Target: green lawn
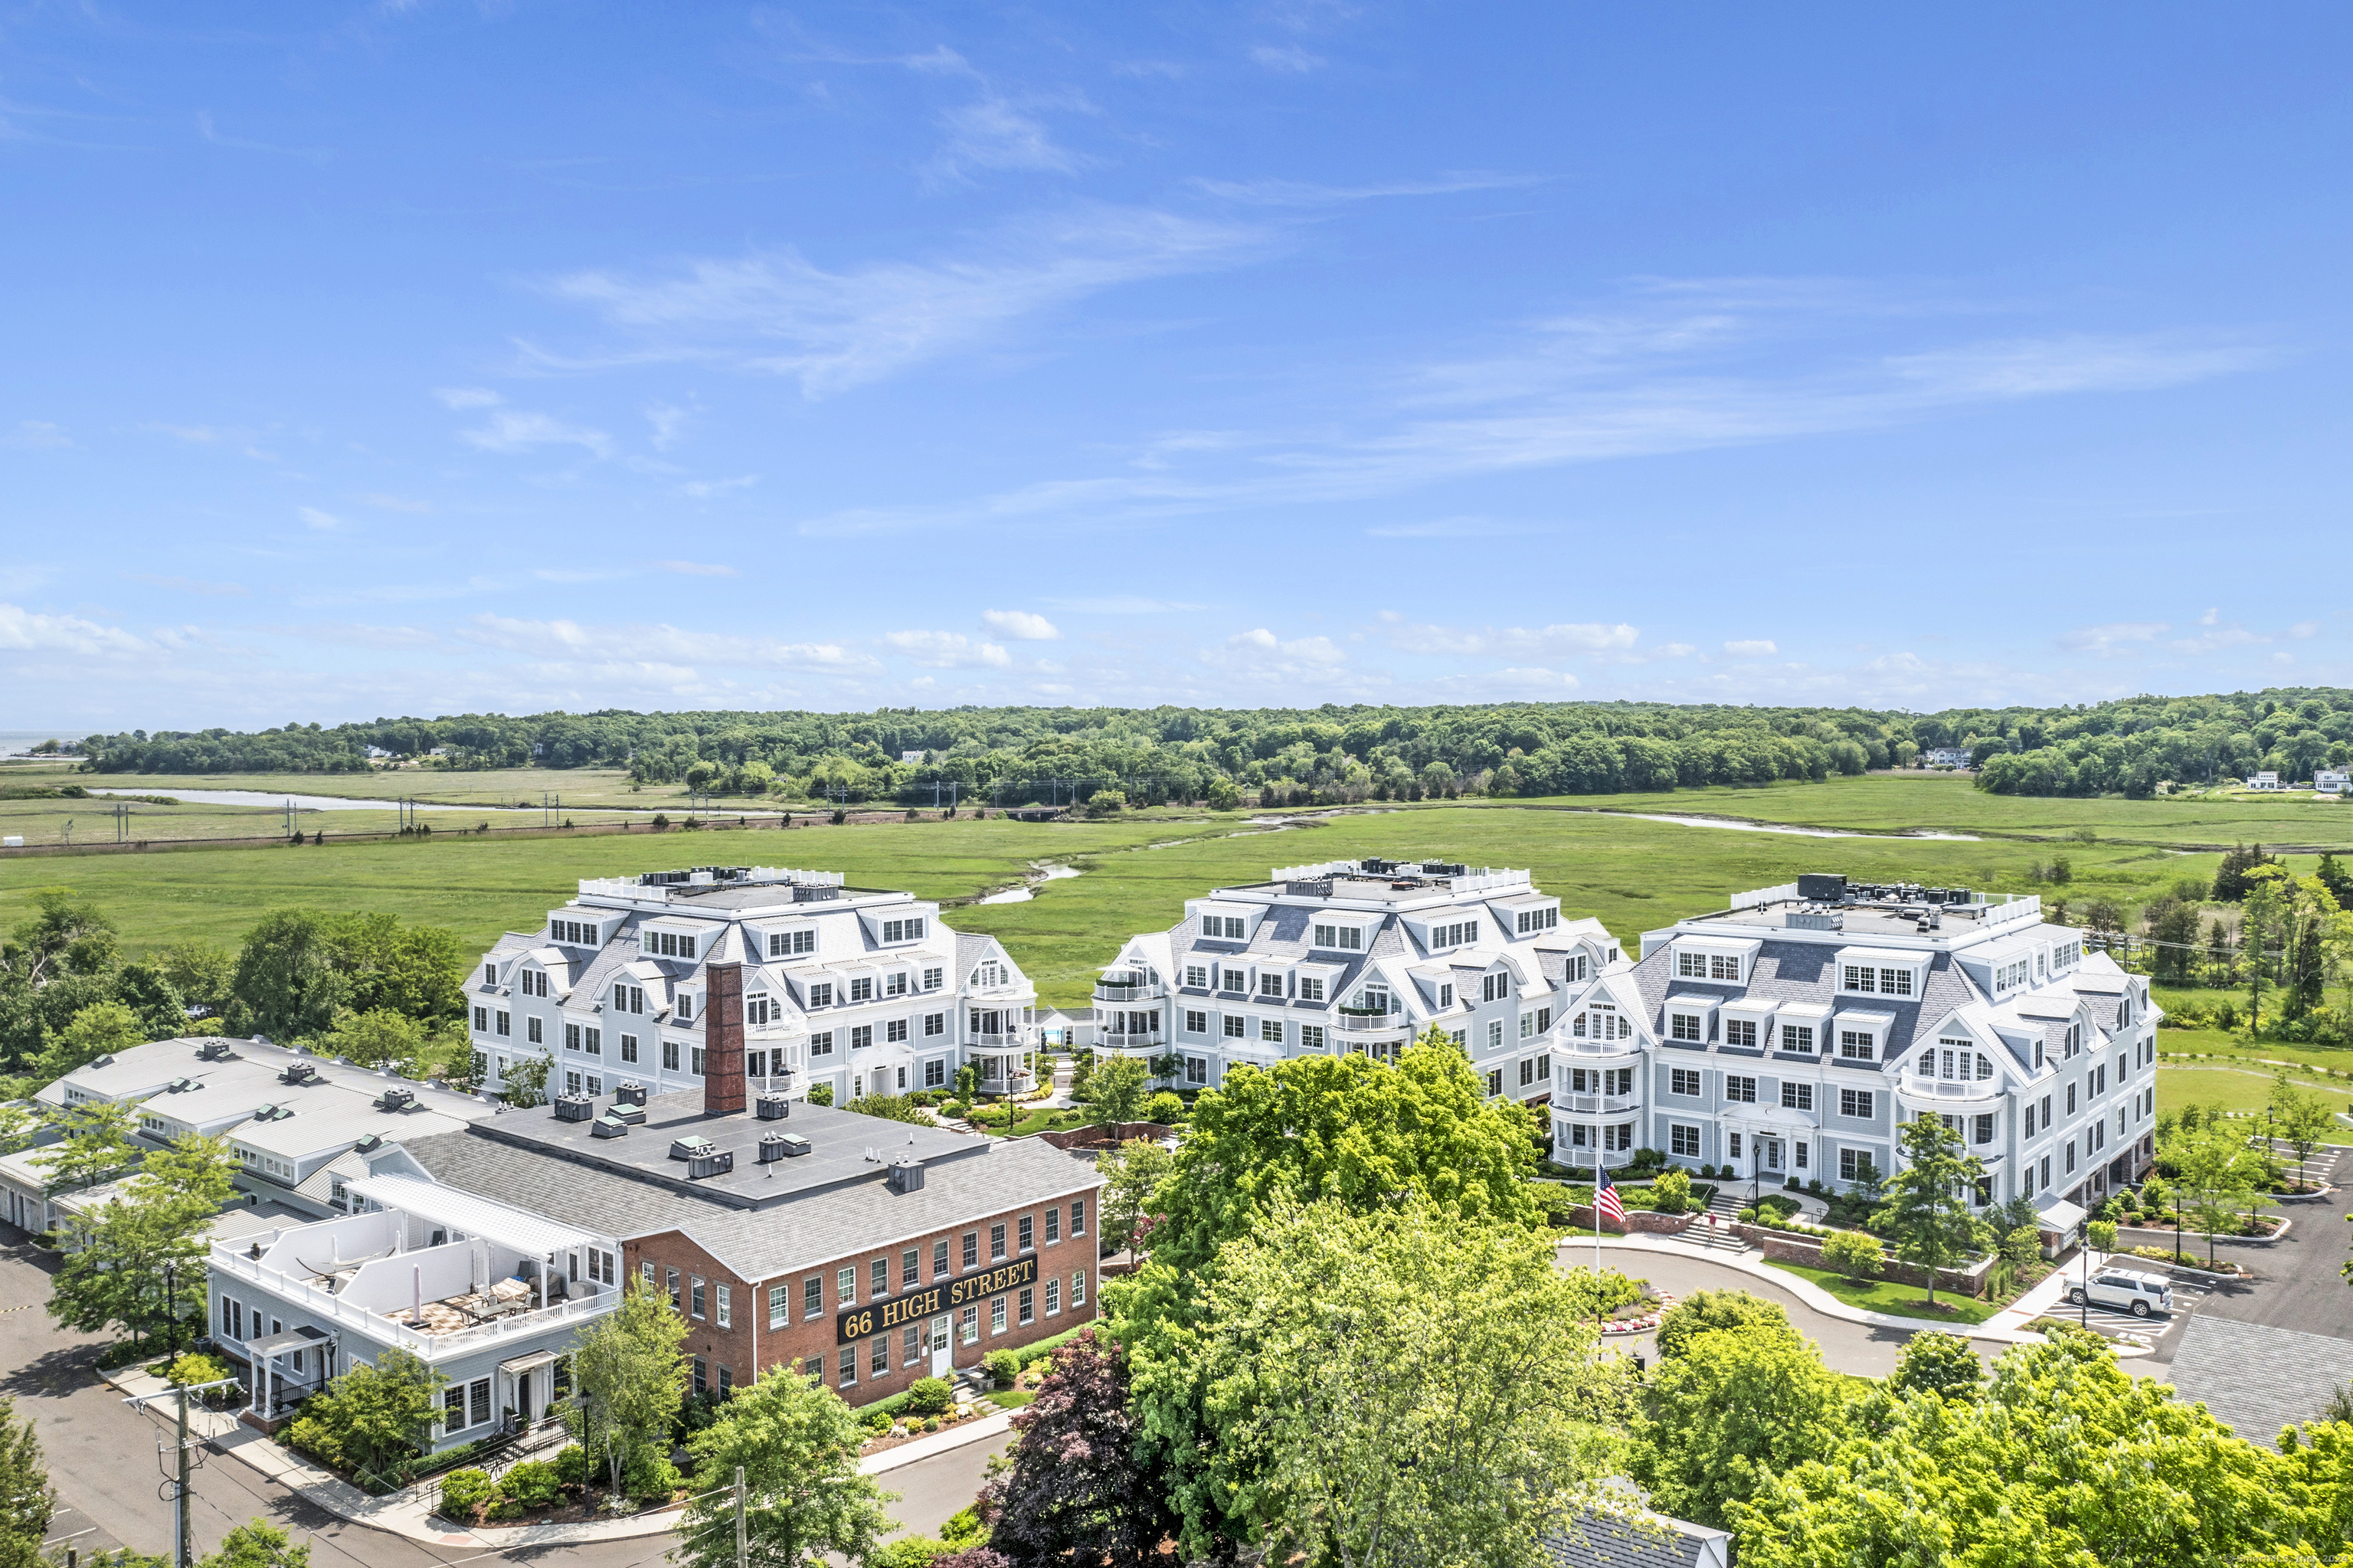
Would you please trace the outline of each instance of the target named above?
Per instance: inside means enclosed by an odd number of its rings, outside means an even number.
[[[2161,1065],[2158,1075],[2158,1107],[2160,1111],[2178,1110],[2190,1104],[2232,1111],[2260,1111],[2267,1105],[2274,1082],[2274,1070],[2260,1067],[2234,1070],[2227,1067],[2187,1068]],[[2314,1075],[2291,1074],[2291,1082],[2317,1094],[2332,1107],[2353,1103],[2353,1086],[2342,1081],[2331,1082]]]
[[[1846,1305],[1868,1311],[1953,1323],[1980,1323],[2000,1309],[1967,1297],[1938,1292],[1936,1298],[1936,1310],[1930,1310],[1925,1287],[1882,1280],[1859,1282],[1828,1270],[1767,1260],[1770,1266],[1805,1278],[1824,1288]]]
[[[906,888],[928,898],[960,899],[1018,881],[1033,860],[1068,862],[1085,874],[1045,885],[1031,902],[956,907],[949,917],[958,928],[999,934],[1050,1003],[1084,1005],[1096,973],[1129,935],[1174,924],[1186,900],[1220,885],[1263,880],[1274,865],[1378,855],[1529,868],[1571,918],[1595,915],[1634,952],[1641,932],[1723,906],[1731,892],[1788,882],[1804,871],[1837,870],[1861,880],[1939,884],[2138,903],[2185,877],[2210,877],[2217,857],[2101,840],[2067,846],[2075,878],[2064,888],[2037,886],[2028,872],[2052,847],[2022,840],[1810,839],[1654,822],[1624,815],[1492,801],[1322,819],[1280,832],[1252,827],[1242,815],[1167,810],[1103,823],[924,821],[758,832],[500,841],[438,833],[422,841],[0,861],[0,929],[21,916],[27,888],[69,885],[98,899],[121,924],[134,954],[193,937],[233,944],[264,910],[288,905],[384,910],[450,927],[470,946],[487,947],[501,930],[534,927],[581,878],[704,863],[782,864],[843,871],[854,885]],[[2128,828],[2160,837],[2188,808],[2161,801],[2015,801],[1941,780],[1863,779],[1825,784],[1623,798],[1641,810],[1722,810],[1737,799],[1761,818],[1824,817],[1852,827],[1973,824],[1969,812],[2052,827],[2095,810],[2121,840]],[[530,770],[530,779],[559,784],[567,774]]]

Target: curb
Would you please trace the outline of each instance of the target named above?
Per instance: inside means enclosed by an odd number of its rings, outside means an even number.
[[[860,1461],[860,1470],[866,1475],[877,1475],[1010,1431],[1013,1411],[1002,1411],[997,1415],[964,1422],[952,1429],[902,1445]]]
[[[1697,1253],[1688,1247],[1604,1234],[1602,1245],[1700,1259],[1743,1272],[1787,1289],[1820,1315],[1870,1326],[1915,1330],[1932,1329],[1966,1337],[2010,1343],[2041,1343],[2043,1336],[2023,1330],[1992,1328],[1989,1323],[1961,1324],[1865,1311],[1847,1306],[1811,1281],[1745,1256],[1720,1256]],[[1591,1245],[1591,1238],[1582,1238],[1576,1245]]]

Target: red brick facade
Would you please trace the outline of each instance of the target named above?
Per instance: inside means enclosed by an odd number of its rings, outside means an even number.
[[[628,1272],[672,1289],[691,1330],[682,1346],[707,1389],[747,1382],[752,1369],[801,1364],[855,1406],[890,1396],[932,1372],[932,1336],[944,1317],[954,1367],[977,1367],[989,1351],[1023,1346],[1095,1319],[1098,1278],[1094,1189],[1091,1188],[832,1259],[818,1266],[761,1281],[741,1280],[679,1230],[626,1243],[623,1260]],[[847,1270],[853,1287],[846,1298],[840,1285]],[[855,1376],[844,1380],[846,1352]],[[888,1367],[875,1370],[878,1347]]]

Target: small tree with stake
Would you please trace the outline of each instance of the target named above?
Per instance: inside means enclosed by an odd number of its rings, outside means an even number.
[[[1928,1302],[1934,1307],[1936,1270],[1958,1260],[1977,1241],[1984,1226],[1971,1213],[1967,1198],[1983,1174],[1981,1161],[1963,1154],[1960,1135],[1932,1113],[1924,1113],[1903,1127],[1898,1140],[1906,1165],[1886,1181],[1887,1196],[1874,1217],[1896,1239],[1898,1256],[1925,1267],[1928,1275]]]

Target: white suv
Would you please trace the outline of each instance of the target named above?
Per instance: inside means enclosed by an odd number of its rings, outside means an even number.
[[[2128,1311],[2136,1317],[2147,1318],[2153,1312],[2171,1313],[2170,1282],[2161,1275],[2106,1267],[2092,1277],[2089,1287],[2090,1304]],[[2070,1287],[2067,1298],[2070,1304],[2082,1305],[2085,1299],[2085,1287],[2079,1285]]]

